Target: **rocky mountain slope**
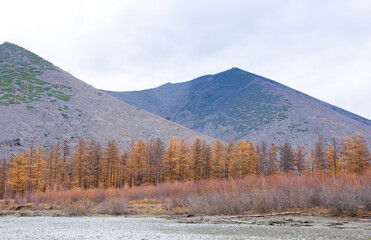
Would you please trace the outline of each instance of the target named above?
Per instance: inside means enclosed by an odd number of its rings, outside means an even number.
[[[122,148],[129,146],[133,141],[142,138],[146,139],[159,137],[165,142],[175,135],[190,141],[197,137],[209,141],[213,139],[203,135],[119,100],[83,82],[31,52],[11,43],[0,44],[0,157],[6,156],[13,152],[29,146],[33,141],[36,146],[41,140],[46,147],[55,144],[56,140],[68,140],[74,143],[81,137],[88,138],[93,137],[104,146],[108,140],[113,139],[117,141]]]
[[[265,141],[279,143],[288,140],[295,144],[303,144],[307,149],[311,148],[319,132],[327,139],[334,137],[343,138],[344,136],[359,135],[364,136],[370,145],[371,141],[371,121],[287,87],[279,83],[251,73],[235,68],[215,75],[208,75],[186,82],[173,84],[169,83],[156,88],[141,91],[121,92],[115,92],[107,91],[107,93],[139,108],[146,110],[209,136],[227,141],[231,139],[248,139],[256,142]]]

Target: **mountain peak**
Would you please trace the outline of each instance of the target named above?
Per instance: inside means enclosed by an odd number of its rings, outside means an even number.
[[[229,74],[244,73],[250,73],[248,72],[236,67],[233,67],[229,69],[216,74],[214,75],[225,74]]]
[[[68,95],[64,94],[64,90],[68,89],[68,87],[60,84],[55,84],[52,79],[48,81],[42,80],[40,77],[49,70],[55,70],[55,66],[37,55],[17,45],[7,42],[0,45],[0,70],[1,74],[0,85],[0,105],[18,104],[25,103],[30,103],[34,101],[39,101],[52,98],[58,98],[69,99]]]
[[[233,67],[229,69],[218,73],[214,75],[217,76],[219,75],[222,76],[230,75],[235,76],[249,76],[253,75],[256,76],[256,75],[249,72],[236,67]]]
[[[234,83],[246,84],[253,80],[257,79],[257,78],[261,79],[265,79],[261,77],[252,73],[248,72],[236,67],[232,68],[222,72],[220,72],[214,75],[210,75],[216,84],[216,82],[218,82],[222,83],[223,82],[228,82],[228,84],[236,84]]]
[[[28,50],[15,44],[8,42],[4,42],[4,43],[0,45],[0,68],[3,64],[12,65],[13,65],[13,67],[19,66],[19,67],[28,65],[28,67],[33,67],[40,68],[43,70],[49,69],[53,69],[54,68],[53,64],[45,60],[39,56]]]
[[[240,71],[247,72],[237,67],[233,67],[230,69],[226,71]]]
[[[3,47],[15,46],[20,47],[15,44],[5,41],[4,43],[0,45],[0,48]]]
[[[4,43],[0,45],[0,52],[7,52],[11,54],[12,53],[20,52],[24,52],[27,51],[27,50],[13,43],[12,43],[5,41]]]

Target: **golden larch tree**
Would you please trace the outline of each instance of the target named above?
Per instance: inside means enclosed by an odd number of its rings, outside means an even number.
[[[212,159],[211,163],[212,169],[212,177],[215,178],[225,178],[226,173],[224,172],[226,171],[225,166],[226,157],[225,146],[223,142],[221,140],[217,139],[214,143],[212,150]]]
[[[25,155],[25,167],[24,165],[25,171],[25,190],[30,192],[31,191],[35,190],[36,175],[35,171],[36,173],[35,154],[35,150],[33,146],[33,144],[32,142],[29,150]]]
[[[148,167],[148,150],[147,145],[144,139],[139,139],[133,146],[130,152],[129,165],[129,172],[131,179],[131,186],[143,184],[146,180]]]
[[[343,146],[341,150],[342,154],[342,158],[345,164],[346,169],[347,171],[356,173],[361,174],[367,169],[370,164],[371,158],[371,156],[370,151],[364,138],[360,137],[352,136],[354,137],[348,138],[349,137],[344,138],[344,142]]]
[[[44,149],[42,145],[42,141],[40,141],[39,145],[36,149],[35,158],[35,185],[38,190],[45,191],[48,182],[47,181],[48,170],[47,167],[45,153]]]
[[[168,181],[172,182],[179,179],[180,166],[179,157],[180,152],[179,151],[179,138],[174,136],[170,141],[166,151],[163,163],[163,177],[164,181]]]
[[[26,153],[22,153],[20,154],[14,155],[10,158],[9,177],[8,181],[9,189],[14,191],[18,193],[24,193],[25,189],[25,169]]]
[[[179,160],[179,167],[178,180],[181,181],[189,180],[191,179],[190,166],[191,168],[190,162],[191,164],[190,158],[190,154],[189,147],[186,141],[182,138],[179,142],[179,147],[178,152],[179,152],[178,156]]]
[[[105,154],[106,161],[108,168],[108,187],[112,187],[116,188],[120,186],[121,186],[121,180],[122,176],[121,167],[120,156],[119,149],[117,143],[113,140],[109,140],[107,148]]]
[[[250,167],[248,158],[249,144],[245,140],[242,140],[238,141],[238,166],[239,170],[238,172],[238,176],[246,176],[250,171]]]
[[[86,144],[84,139],[80,138],[77,145],[76,149],[72,156],[72,164],[73,168],[72,175],[72,185],[73,187],[77,187],[84,188],[85,181],[86,177]]]
[[[248,144],[248,156],[249,172],[247,173],[251,174],[260,175],[261,171],[261,167],[260,163],[257,149],[252,141],[249,141]]]
[[[237,152],[238,150],[236,145],[234,141],[229,141],[227,145],[226,144],[225,155],[225,167],[224,165],[225,173],[224,178],[228,179],[229,178],[233,178],[237,177],[238,173],[238,167]]]
[[[94,139],[90,139],[88,144],[87,147],[87,163],[89,170],[89,177],[88,181],[89,183],[88,185],[92,188],[102,187],[104,185],[100,185],[102,179],[102,157],[101,148],[99,144]]]

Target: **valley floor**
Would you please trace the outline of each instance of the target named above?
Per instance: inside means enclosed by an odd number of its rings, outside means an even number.
[[[119,217],[105,216],[99,217],[24,217],[5,216],[0,218],[0,233],[1,239],[108,239],[169,239],[173,240],[180,239],[300,239],[369,239],[371,232],[371,219],[337,218],[310,216],[273,216],[263,217],[227,216],[220,217],[216,216],[207,216],[187,217],[179,216],[151,217],[141,216]]]

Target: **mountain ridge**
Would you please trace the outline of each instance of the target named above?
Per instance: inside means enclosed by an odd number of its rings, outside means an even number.
[[[332,136],[340,138],[352,135],[362,135],[371,143],[371,121],[365,118],[320,100],[270,79],[235,68],[212,75],[206,75],[186,82],[162,85],[156,88],[139,91],[119,92],[105,91],[108,93],[131,104],[215,138],[220,138],[225,141],[230,140],[249,139],[257,142],[264,141],[281,143],[286,140],[298,142],[309,147],[313,145],[315,136],[320,133],[325,134],[328,139]]]
[[[308,97],[308,98],[315,99],[318,101],[322,102],[324,104],[337,108],[337,111],[344,112],[342,113],[351,115],[358,120],[365,121],[364,123],[370,126],[371,126],[371,120],[367,119],[367,118],[349,111],[342,108],[326,102],[324,101],[311,96],[311,95],[307,94],[278,82],[264,77],[260,75],[245,71],[237,67],[232,67],[232,68],[221,72],[214,75],[217,75],[225,73],[226,73],[230,71],[241,71],[249,74],[250,75],[260,78],[259,80],[263,80],[280,86],[285,87],[291,90],[304,95]],[[204,77],[208,77],[213,76],[212,74],[208,74],[206,75],[205,75],[189,81],[177,83],[173,83],[169,82],[161,85],[157,87],[153,88],[146,89],[133,91],[123,91],[126,92],[137,92],[149,90],[157,88],[160,88],[164,86],[180,84],[197,80],[202,81]],[[117,91],[105,90],[102,91],[108,92],[117,93]]]
[[[30,146],[32,142],[37,145],[41,140],[45,146],[54,145],[56,141],[70,140],[72,147],[76,144],[78,138],[95,138],[103,146],[110,140],[116,140],[123,150],[139,138],[148,139],[158,137],[165,142],[169,141],[171,137],[176,136],[184,138],[189,142],[198,137],[210,143],[213,139],[148,112],[134,107],[107,94],[78,79],[35,54],[17,45],[6,42],[0,46],[0,69],[1,73],[0,86],[0,125],[4,127],[0,128],[0,142],[4,143],[0,146],[1,156],[8,155],[18,149],[23,149]],[[18,140],[19,145],[5,143]]]

